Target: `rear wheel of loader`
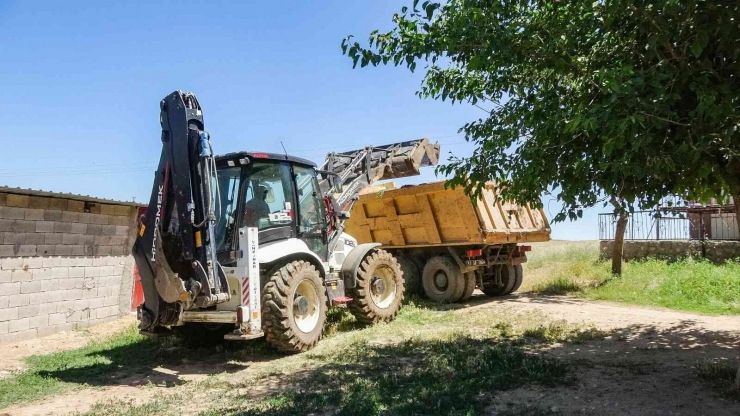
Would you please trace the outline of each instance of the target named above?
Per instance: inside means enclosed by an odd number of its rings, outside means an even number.
[[[523,281],[523,272],[522,265],[520,264],[514,266],[515,273],[515,277],[516,279],[513,287],[509,293],[508,294],[516,292],[520,287]]]
[[[367,255],[361,264],[357,274],[357,286],[349,291],[349,296],[353,298],[347,307],[360,323],[368,324],[391,321],[401,308],[404,297],[405,289],[403,273],[398,261],[389,253],[383,250],[375,250]]]
[[[408,257],[403,256],[398,256],[397,259],[402,272],[405,286],[405,293],[411,295],[419,295],[423,293],[423,290],[421,280],[421,270],[416,261]]]
[[[512,290],[516,282],[516,274],[515,267],[510,265],[500,265],[496,266],[501,276],[501,286],[497,285],[495,281],[483,281],[483,291],[487,296],[494,297],[508,295]]]
[[[327,309],[327,299],[323,283],[320,274],[312,264],[304,261],[295,261],[278,269],[270,278],[264,288],[262,303],[263,326],[267,342],[280,351],[288,353],[296,353],[308,350],[315,346],[322,336]]]
[[[458,301],[463,295],[465,288],[465,283],[463,274],[459,267],[450,256],[437,256],[429,259],[424,267],[422,275],[422,282],[425,293],[430,300],[442,303],[449,303]]]
[[[472,295],[475,289],[476,283],[476,272],[469,272],[464,274],[465,288],[462,296],[459,301],[465,301],[469,299]]]

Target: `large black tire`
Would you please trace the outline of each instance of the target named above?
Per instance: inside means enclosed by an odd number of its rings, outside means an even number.
[[[503,296],[509,294],[512,290],[516,282],[516,274],[515,267],[510,265],[495,266],[500,269],[502,286],[497,286],[493,280],[488,282],[484,281],[482,290],[487,296],[494,297]]]
[[[523,281],[523,271],[522,266],[523,265],[519,264],[514,266],[515,272],[515,277],[516,279],[513,287],[509,293],[513,293],[517,291],[520,287]]]
[[[379,322],[389,322],[394,319],[401,307],[404,297],[405,289],[403,273],[397,260],[389,253],[383,250],[374,250],[363,259],[357,274],[357,286],[349,291],[349,295],[353,300],[347,305],[350,311],[358,321],[364,324],[371,324]]]
[[[465,289],[464,289],[462,297],[461,296],[460,301],[467,301],[472,295],[475,289],[476,283],[476,272],[469,272],[464,274]]]
[[[450,256],[436,256],[429,259],[424,267],[422,274],[422,282],[425,293],[430,300],[441,303],[451,303],[460,300],[465,290],[465,283],[463,275],[459,267]]]
[[[295,261],[278,269],[270,278],[264,287],[262,301],[263,328],[265,333],[266,341],[275,348],[286,353],[297,353],[309,350],[315,346],[322,337],[327,309],[327,297],[323,282],[319,273],[313,265],[304,261]]]
[[[421,270],[416,261],[408,257],[402,256],[398,256],[397,259],[403,274],[405,293],[411,295],[421,295],[423,291],[421,279]]]

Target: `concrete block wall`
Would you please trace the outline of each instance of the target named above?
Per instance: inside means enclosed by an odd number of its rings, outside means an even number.
[[[130,312],[133,281],[133,259],[129,253],[135,237],[136,205],[109,204],[58,197],[0,193],[0,342],[17,341],[106,322]]]
[[[726,261],[740,259],[740,241],[698,240],[662,240],[658,241],[652,240],[632,240],[624,242],[623,251],[623,257],[624,261],[652,258],[670,260],[692,257],[697,258],[706,258],[715,263],[722,263]],[[600,259],[605,260],[611,260],[614,241],[600,241]]]

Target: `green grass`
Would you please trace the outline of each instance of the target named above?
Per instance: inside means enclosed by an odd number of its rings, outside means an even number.
[[[612,301],[644,306],[655,306],[714,315],[729,315],[740,314],[740,262],[731,262],[721,265],[716,265],[704,260],[689,259],[676,262],[660,260],[632,261],[624,264],[622,277],[615,277],[610,274],[610,263],[598,261],[598,249],[595,244],[581,243],[571,243],[552,248],[539,246],[531,253],[531,264],[526,265],[525,282],[529,281],[523,290],[549,295],[559,295],[570,294],[588,299]]]
[[[734,385],[735,379],[738,371],[738,367],[737,363],[707,361],[699,364],[696,369],[698,378],[702,381],[710,385],[723,396],[731,398],[740,399],[740,389]]]

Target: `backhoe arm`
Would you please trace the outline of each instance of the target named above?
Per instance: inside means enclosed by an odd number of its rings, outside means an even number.
[[[133,251],[144,291],[144,303],[140,308],[140,327],[142,331],[153,331],[158,327],[177,323],[183,310],[192,306],[205,307],[227,301],[229,297],[228,283],[222,268],[217,262],[214,233],[215,220],[214,193],[218,194],[216,175],[215,163],[208,133],[204,131],[202,110],[194,94],[177,91],[164,98],[160,104],[160,114],[162,150],[146,215],[140,219],[139,234],[134,244]]]

